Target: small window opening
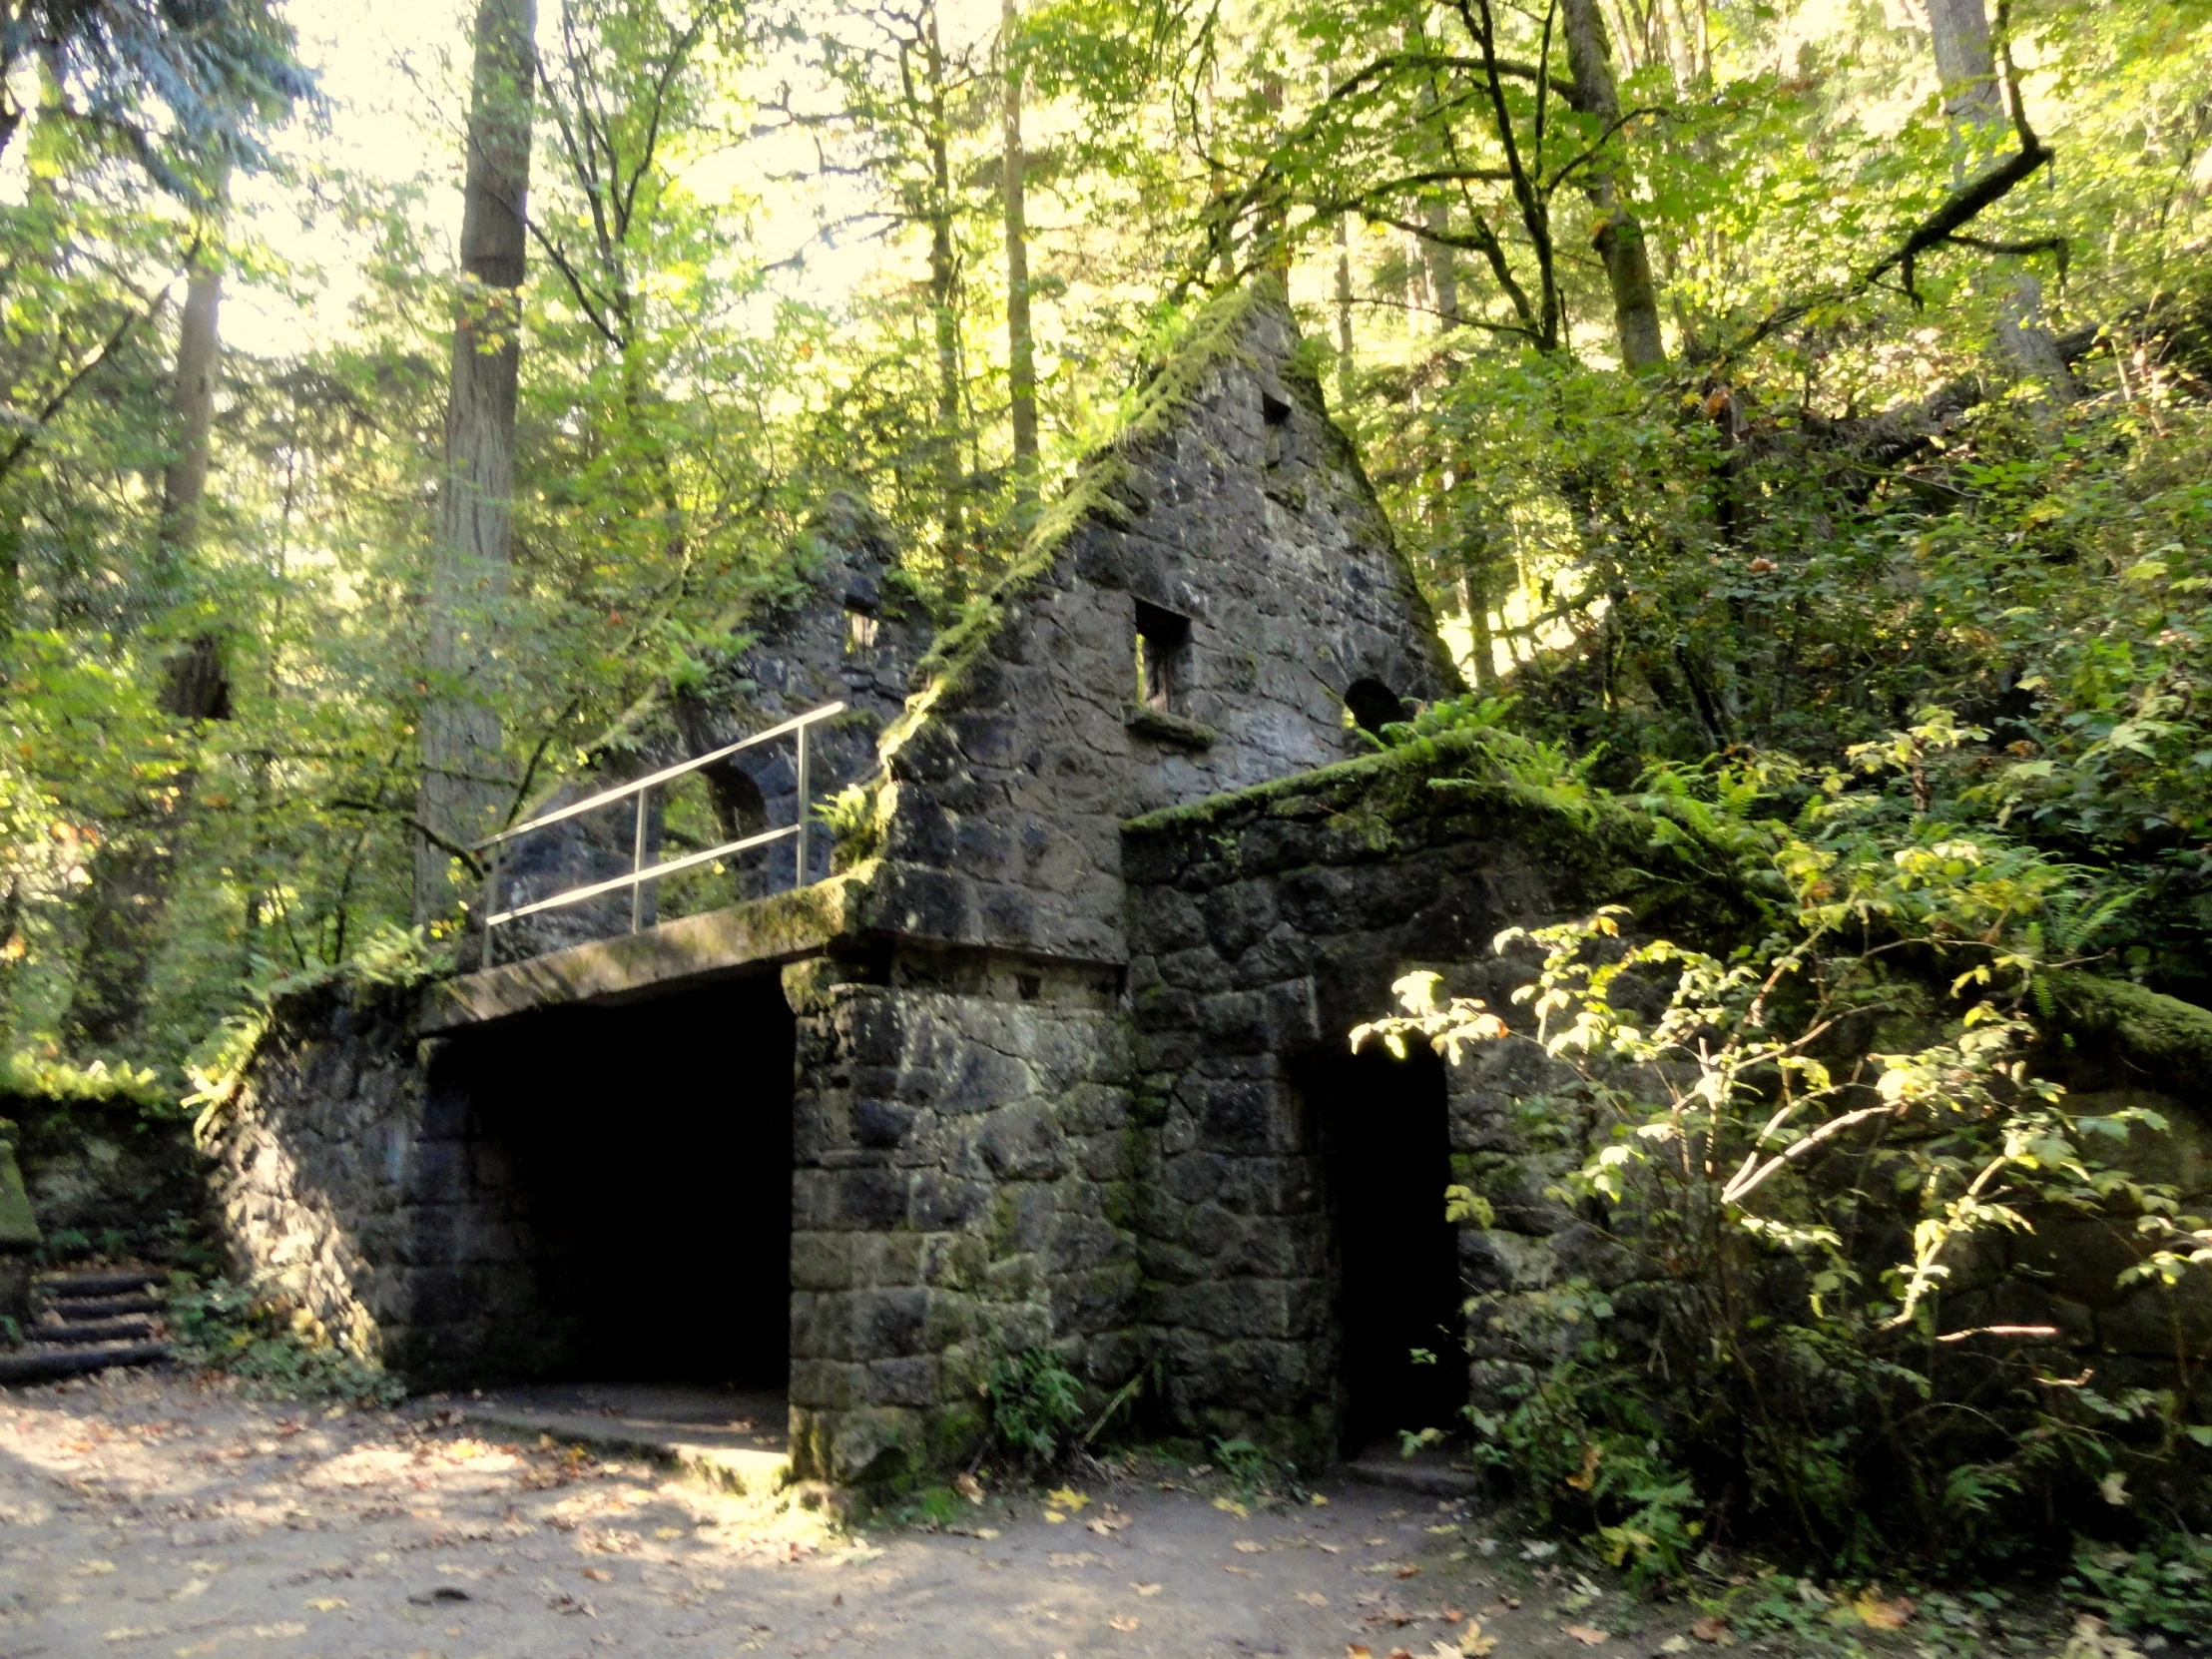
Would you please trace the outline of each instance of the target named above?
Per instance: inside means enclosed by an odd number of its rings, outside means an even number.
[[[847,657],[861,655],[873,650],[877,642],[880,624],[878,618],[848,601],[844,614],[844,652]]]
[[[1384,725],[1402,721],[1405,717],[1403,700],[1380,681],[1367,677],[1356,682],[1346,692],[1344,701],[1355,725],[1369,733],[1379,735]]]
[[[1191,625],[1189,619],[1139,600],[1136,604],[1136,669],[1138,702],[1163,713],[1177,707],[1187,690]]]
[[[1262,413],[1267,426],[1265,465],[1271,470],[1279,468],[1286,458],[1286,444],[1292,408],[1288,402],[1263,390],[1262,397]]]

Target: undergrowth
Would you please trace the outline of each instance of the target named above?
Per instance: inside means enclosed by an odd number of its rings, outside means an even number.
[[[404,1396],[404,1387],[378,1366],[344,1352],[277,1299],[219,1277],[203,1282],[188,1274],[174,1274],[166,1302],[173,1347],[181,1361],[233,1379],[253,1397],[287,1400],[327,1398],[368,1405],[390,1406]]]

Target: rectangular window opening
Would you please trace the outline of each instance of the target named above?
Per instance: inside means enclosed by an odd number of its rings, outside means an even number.
[[[856,607],[848,606],[845,611],[844,652],[847,657],[863,655],[874,649],[879,634],[879,622],[876,617]]]
[[[1135,603],[1137,702],[1165,714],[1178,708],[1188,690],[1191,626],[1189,619],[1138,599]]]

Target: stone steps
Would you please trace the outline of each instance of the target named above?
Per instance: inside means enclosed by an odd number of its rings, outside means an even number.
[[[19,1348],[0,1354],[0,1383],[15,1384],[52,1381],[118,1367],[160,1363],[172,1357],[160,1324],[161,1300],[151,1293],[162,1277],[156,1269],[126,1269],[38,1275],[32,1287],[33,1312]]]

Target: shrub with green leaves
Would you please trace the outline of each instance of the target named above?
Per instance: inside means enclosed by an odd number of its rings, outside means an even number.
[[[1081,1423],[1080,1383],[1049,1349],[1035,1348],[1002,1357],[992,1368],[987,1386],[992,1430],[999,1444],[1017,1460],[1035,1470],[1050,1466],[1061,1454],[1067,1434]]]
[[[1655,852],[1733,875],[1766,903],[1768,932],[1725,955],[1621,935],[1622,908],[1498,938],[1498,951],[1540,958],[1513,1020],[1416,972],[1397,982],[1401,1012],[1354,1032],[1354,1045],[1430,1043],[1454,1061],[1481,1045],[1519,1045],[1531,1055],[1514,1109],[1527,1156],[1553,1173],[1543,1196],[1610,1251],[1610,1269],[1505,1300],[1489,1312],[1490,1335],[1518,1348],[1525,1380],[1475,1419],[1481,1456],[1513,1473],[1546,1510],[1594,1534],[1606,1554],[1645,1575],[1676,1575],[1716,1536],[1795,1563],[1851,1570],[1897,1560],[1999,1559],[2058,1545],[2043,1517],[2090,1503],[2113,1474],[2170,1462],[2200,1434],[2177,1389],[2104,1392],[2086,1378],[2053,1383],[2057,1331],[2008,1326],[1963,1344],[1940,1312],[1946,1284],[1991,1239],[2029,1235],[2052,1217],[2099,1218],[2142,1241],[2131,1275],[2175,1281],[2206,1261],[2206,1225],[2110,1160],[2133,1134],[2167,1127],[2140,1105],[2083,1113],[2029,1066],[2041,980],[2125,907],[2125,892],[1993,831],[1889,811],[1890,797],[1774,758],[1649,778],[1640,797],[1615,800],[1649,824]],[[1937,711],[1853,755],[1867,775],[1911,780],[1965,730]],[[1461,1186],[1445,1195],[1454,1220],[1491,1225],[1490,1199]],[[1793,792],[1803,804],[1792,819],[1766,815]]]
[[[2077,1551],[2071,1572],[2062,1584],[2071,1597],[2100,1613],[2116,1628],[2131,1631],[2155,1631],[2199,1643],[2212,1638],[2212,1541],[2178,1530],[2155,1537],[2136,1550],[2086,1544]]]
[[[202,1283],[188,1274],[174,1275],[166,1303],[174,1351],[187,1363],[236,1379],[250,1395],[272,1399],[333,1398],[366,1404],[391,1405],[404,1396],[403,1386],[376,1365],[348,1354],[286,1311],[281,1301],[219,1277]]]

